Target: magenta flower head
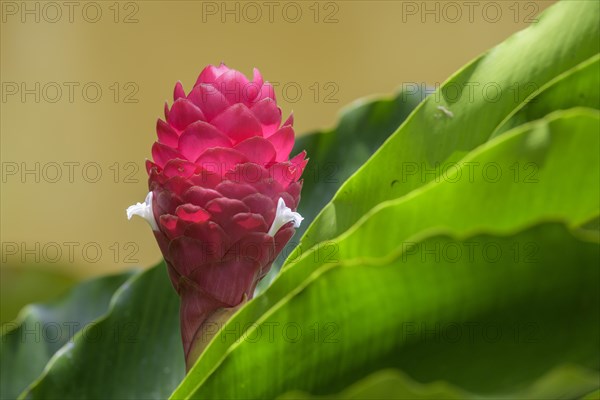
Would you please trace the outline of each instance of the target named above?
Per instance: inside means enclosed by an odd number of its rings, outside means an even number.
[[[149,191],[145,203],[128,207],[127,216],[140,215],[150,223],[167,265],[171,281],[181,300],[181,332],[188,369],[198,355],[204,323],[250,299],[258,282],[267,274],[274,260],[292,236],[303,218],[296,212],[302,185],[301,176],[306,164],[305,151],[289,160],[294,141],[293,116],[281,124],[281,111],[276,102],[272,85],[264,81],[259,71],[255,69],[253,81],[249,81],[243,74],[222,64],[217,67],[210,65],[202,71],[192,89],[187,95],[179,81],[174,88],[174,102],[170,109],[165,104],[165,120],[157,120],[158,141],[152,147],[153,160],[146,163],[149,179]]]

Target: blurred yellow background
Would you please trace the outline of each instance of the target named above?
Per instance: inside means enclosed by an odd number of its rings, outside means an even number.
[[[180,79],[188,91],[204,65],[222,62],[249,75],[256,65],[267,80],[275,83],[279,103],[286,115],[293,110],[298,134],[334,125],[339,109],[360,96],[391,93],[404,84],[414,83],[435,86],[471,59],[531,23],[536,15],[554,2],[553,1],[365,1],[213,2],[193,1],[1,2],[1,154],[2,170],[1,195],[2,287],[18,285],[19,273],[7,273],[6,267],[31,267],[60,270],[80,278],[156,263],[161,257],[151,232],[143,220],[126,221],[125,207],[144,199],[147,192],[146,176],[143,164],[155,139],[155,120],[162,114],[164,100],[171,100],[174,83]]]

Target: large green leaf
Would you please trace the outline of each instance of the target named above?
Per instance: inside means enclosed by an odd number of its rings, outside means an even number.
[[[122,274],[93,279],[79,284],[71,291],[56,301],[44,304],[33,304],[26,307],[22,310],[17,320],[3,325],[0,340],[0,365],[2,372],[0,376],[0,399],[14,399],[34,379],[39,375],[50,358],[56,351],[70,341],[75,333],[81,330],[86,330],[91,322],[107,311],[110,299],[117,288],[132,276],[133,272],[127,272]],[[49,276],[43,273],[42,277]]]
[[[331,202],[322,211],[305,233],[296,251],[296,255],[319,243],[337,236],[349,228],[365,213],[383,201],[401,197],[436,177],[435,168],[436,164],[457,162],[467,153],[487,140],[498,125],[537,90],[563,73],[599,53],[600,41],[600,3],[595,1],[564,1],[556,4],[545,11],[536,24],[514,35],[468,65],[451,78],[434,94],[426,98],[398,130],[357,173],[344,183]],[[407,174],[416,168],[419,174]]]
[[[319,264],[314,261],[327,262],[333,258],[378,257],[389,253],[397,243],[418,232],[435,227],[457,229],[461,231],[494,228],[494,232],[509,232],[517,227],[527,225],[533,221],[549,217],[562,218],[576,226],[591,220],[600,213],[600,112],[588,109],[575,109],[551,114],[546,118],[517,128],[475,150],[457,164],[451,164],[441,178],[402,198],[382,203],[364,216],[360,221],[338,238],[326,245],[314,247],[295,261],[297,267],[306,275]],[[387,225],[394,220],[393,234],[381,235],[382,227]]]
[[[179,333],[178,298],[169,281],[165,265],[161,264],[135,276],[119,288],[112,298],[109,310],[105,316],[88,326],[86,330],[75,335],[72,341],[62,348],[53,356],[40,378],[28,388],[22,397],[36,399],[72,399],[91,398],[106,399],[110,398],[121,399],[137,398],[142,399],[159,399],[167,397],[184,376],[184,365],[183,352]]]
[[[600,366],[600,357],[594,349],[600,337],[599,295],[600,261],[598,242],[574,237],[561,224],[542,224],[516,234],[501,236],[481,234],[468,236],[425,234],[408,239],[409,247],[399,245],[397,251],[384,258],[367,260],[355,259],[324,265],[261,317],[223,356],[212,372],[201,380],[192,372],[174,394],[172,398],[271,398],[290,390],[301,390],[316,394],[336,393],[349,384],[381,368],[398,368],[419,382],[446,381],[468,392],[485,395],[509,396],[519,394],[554,367],[569,363],[597,370]],[[480,251],[449,256],[431,249],[468,249],[474,246]],[[223,340],[237,327],[230,323],[216,340]],[[582,394],[590,392],[589,382],[578,388]],[[480,250],[494,247],[494,254]],[[519,246],[523,252],[514,253]]]
[[[352,258],[374,257],[384,255],[404,240],[420,231],[437,227],[450,228],[463,234],[479,229],[484,229],[504,232],[548,218],[559,217],[575,225],[598,214],[600,156],[597,151],[599,141],[597,112],[589,110],[574,110],[561,113],[498,138],[488,143],[464,161],[474,165],[486,165],[493,162],[506,172],[501,179],[492,183],[479,173],[477,180],[470,181],[468,174],[458,180],[451,174],[438,183],[434,182],[408,198],[384,203],[346,235],[304,254],[284,269],[268,290],[246,306],[232,318],[231,323],[237,329],[236,333],[210,344],[192,371],[183,388],[205,379],[244,331],[288,296],[321,266]],[[534,178],[524,174],[515,184],[510,168],[516,163],[521,167],[533,164],[536,168]],[[528,178],[535,182],[527,182]]]

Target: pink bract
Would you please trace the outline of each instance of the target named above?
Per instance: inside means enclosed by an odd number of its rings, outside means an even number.
[[[217,67],[210,65],[202,71],[193,88],[186,94],[180,82],[174,88],[174,104],[165,106],[165,120],[157,120],[157,141],[152,148],[153,161],[146,161],[155,227],[154,233],[165,259],[173,286],[181,298],[181,328],[186,360],[203,321],[217,310],[234,307],[252,296],[258,282],[269,270],[273,261],[295,232],[294,221],[287,222],[275,232],[270,232],[281,201],[292,211],[297,210],[302,184],[300,178],[307,162],[305,151],[289,159],[294,143],[293,116],[281,123],[282,113],[276,102],[273,87],[264,80],[256,68],[251,82],[243,74],[222,64]]]

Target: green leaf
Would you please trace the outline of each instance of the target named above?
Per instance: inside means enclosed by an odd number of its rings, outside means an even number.
[[[110,299],[114,291],[133,275],[132,271],[121,274],[93,279],[80,284],[58,300],[44,304],[33,304],[26,307],[22,310],[17,320],[3,325],[0,340],[0,364],[2,372],[0,379],[0,398],[5,399],[16,398],[23,389],[39,375],[52,355],[72,339],[73,335],[78,331],[87,329],[92,321],[105,313],[108,308]]]
[[[600,214],[600,112],[588,109],[575,109],[551,114],[546,118],[517,128],[475,150],[457,164],[450,164],[440,178],[402,198],[382,203],[368,213],[350,229],[334,241],[313,248],[293,262],[306,275],[318,265],[314,260],[329,261],[333,258],[348,259],[356,257],[380,257],[389,253],[399,241],[424,230],[434,228],[449,228],[463,231],[493,228],[498,233],[507,232],[546,218],[562,218],[573,227],[592,219]]]
[[[199,381],[194,369],[171,398],[272,398],[290,390],[300,390],[320,395],[339,392],[347,385],[382,368],[398,368],[418,382],[425,383],[441,380],[477,395],[510,396],[520,394],[553,368],[566,363],[596,370],[600,367],[600,357],[594,349],[600,337],[600,317],[597,311],[600,278],[598,242],[575,237],[561,224],[546,223],[508,236],[487,235],[424,234],[410,238],[387,257],[367,260],[357,259],[324,265],[261,317],[222,357],[211,373]],[[236,327],[234,318],[213,342],[223,341]],[[462,256],[446,255],[429,249],[462,248]],[[496,252],[474,251],[469,254],[466,249],[475,247],[480,250],[493,247]],[[583,380],[580,393],[590,392],[589,381]]]
[[[495,137],[521,124],[538,119],[554,111],[576,107],[586,107],[600,109],[600,58],[599,54],[567,71],[534,93],[518,108],[497,127],[491,137]]]
[[[482,166],[494,163],[504,172],[500,180],[489,181],[486,176],[479,174],[477,180],[470,181],[468,174],[456,181],[456,175],[449,175],[438,183],[434,182],[408,197],[382,204],[345,235],[304,254],[284,269],[268,290],[238,312],[224,328],[235,327],[234,333],[210,344],[181,386],[181,390],[190,391],[192,386],[207,378],[245,330],[283,301],[322,266],[349,259],[371,259],[386,255],[400,243],[421,231],[442,227],[464,234],[482,229],[505,233],[547,218],[561,218],[573,225],[599,214],[600,194],[598,174],[600,169],[598,113],[590,110],[573,110],[554,115],[491,141],[472,154],[464,162]],[[533,178],[527,174],[515,181],[509,170],[517,162],[518,171],[533,163],[536,173]]]
[[[73,340],[53,356],[40,378],[31,385],[22,397],[30,399],[58,398],[62,399],[103,398],[125,399],[129,398],[158,399],[167,397],[184,376],[184,358],[179,331],[178,308],[179,300],[169,281],[165,265],[162,263],[135,276],[120,287],[114,294],[107,314],[74,336]]]
[[[600,46],[600,3],[591,1],[564,1],[553,5],[540,16],[539,22],[513,36],[472,62],[452,77],[434,94],[427,97],[390,138],[340,189],[307,230],[295,252],[293,258],[315,245],[337,236],[349,228],[364,214],[383,201],[398,198],[420,187],[437,175],[428,171],[435,170],[436,164],[457,162],[468,152],[487,141],[495,128],[535,91],[565,72],[597,54]],[[420,174],[406,176],[416,166]]]

